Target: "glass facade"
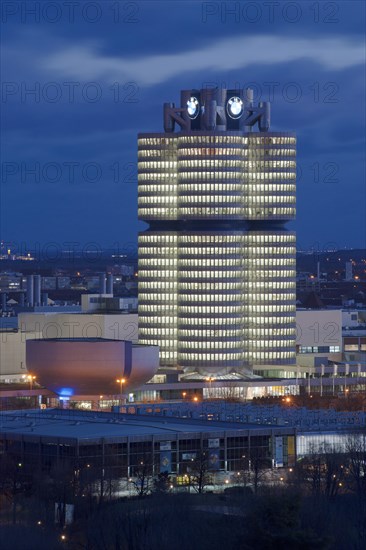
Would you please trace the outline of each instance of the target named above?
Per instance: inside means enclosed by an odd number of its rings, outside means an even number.
[[[138,197],[139,217],[150,224],[150,229],[139,234],[139,342],[160,345],[161,366],[182,368],[187,372],[198,372],[201,376],[235,373],[248,377],[256,365],[293,365],[295,361],[295,302],[296,250],[295,235],[285,229],[284,224],[295,217],[296,139],[292,134],[267,132],[190,132],[158,134],[141,134],[138,141]]]

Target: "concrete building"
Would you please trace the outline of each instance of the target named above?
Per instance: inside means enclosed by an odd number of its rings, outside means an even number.
[[[203,89],[182,91],[180,108],[169,103],[164,105],[164,133],[140,134],[138,141],[138,213],[140,219],[150,224],[149,229],[139,234],[139,339],[141,343],[159,345],[161,366],[183,369],[185,374],[203,379],[207,376],[249,378],[254,374],[270,375],[277,369],[295,367],[295,291],[296,281],[295,258],[295,234],[285,229],[286,222],[295,218],[296,139],[294,134],[285,132],[269,132],[269,103],[254,105],[252,90]],[[258,132],[252,131],[255,123],[260,127]],[[173,132],[176,122],[181,131]]]
[[[189,480],[184,481],[183,476],[192,472],[192,462],[202,451],[208,454],[208,468],[212,473],[235,472],[248,468],[251,459],[260,460],[263,467],[294,465],[295,459],[295,428],[280,426],[263,426],[230,422],[203,421],[177,418],[145,416],[141,415],[86,412],[67,410],[45,410],[34,412],[7,412],[3,414],[0,435],[1,447],[25,466],[38,467],[48,473],[53,466],[62,464],[63,460],[71,461],[75,470],[82,472],[84,468],[102,468],[108,477],[118,479],[136,475],[142,461],[151,463],[150,476],[166,471],[172,475],[177,485],[189,484]]]

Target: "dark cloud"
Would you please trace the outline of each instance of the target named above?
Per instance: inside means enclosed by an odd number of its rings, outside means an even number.
[[[68,240],[76,238],[84,242],[92,240],[108,245],[112,241],[134,242],[139,225],[137,218],[136,138],[139,131],[162,131],[162,104],[166,101],[178,101],[180,89],[215,83],[219,85],[253,85],[258,99],[272,100],[272,129],[295,131],[298,135],[299,180],[297,228],[299,243],[336,241],[341,246],[366,246],[363,220],[366,213],[364,170],[364,4],[360,2],[273,2],[230,2],[106,2],[97,3],[101,11],[99,19],[92,24],[93,10],[82,13],[82,1],[77,6],[72,22],[61,1],[61,18],[53,24],[51,10],[40,15],[38,23],[21,11],[22,2],[12,4],[20,8],[14,16],[3,12],[2,164],[2,239],[20,241]],[[230,13],[231,7],[239,4],[240,12]]]

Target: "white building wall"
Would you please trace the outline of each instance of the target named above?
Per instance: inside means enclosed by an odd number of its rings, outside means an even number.
[[[20,332],[6,331],[0,333],[0,380],[5,381],[11,381],[26,373],[25,348],[24,340]]]
[[[331,347],[342,346],[342,310],[300,310],[296,311],[296,324],[297,332],[296,345],[306,347]]]

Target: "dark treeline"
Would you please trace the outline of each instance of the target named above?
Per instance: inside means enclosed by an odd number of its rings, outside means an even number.
[[[151,462],[143,460],[130,483],[131,497],[117,498],[122,481],[111,476],[107,469],[100,470],[89,465],[82,471],[76,471],[67,462],[59,464],[46,473],[19,463],[10,456],[2,455],[0,466],[0,545],[1,549],[32,550],[55,549],[59,548],[93,550],[176,550],[196,549],[275,550],[364,550],[366,546],[366,438],[350,438],[344,453],[335,453],[324,445],[313,450],[289,469],[270,470],[260,459],[251,461],[250,468],[245,464],[242,471],[231,474],[229,483],[222,493],[210,493],[210,475],[206,456],[202,453],[192,466],[189,486],[178,492],[173,477],[165,472],[154,476]],[[67,516],[70,504],[73,509],[73,521],[68,525]]]

